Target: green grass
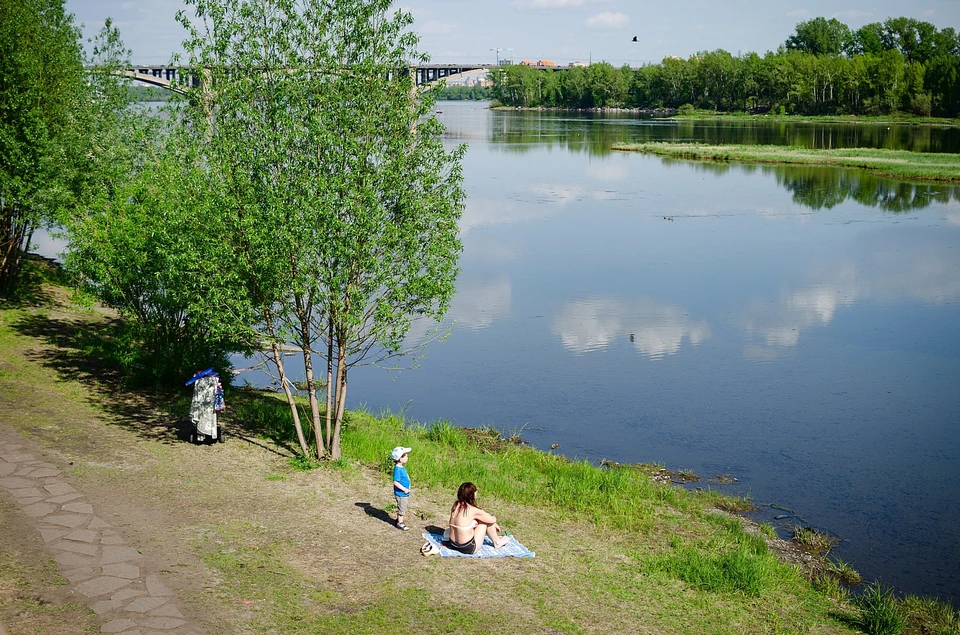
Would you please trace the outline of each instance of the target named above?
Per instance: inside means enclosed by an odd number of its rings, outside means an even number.
[[[836,543],[837,539],[816,529],[808,527],[795,527],[793,533],[793,540],[813,552],[818,554],[829,552]]]
[[[952,118],[918,116],[907,113],[898,113],[883,115],[799,115],[777,114],[771,112],[764,114],[753,114],[745,112],[732,112],[722,113],[710,110],[696,109],[691,112],[677,112],[676,119],[758,121],[840,123],[861,123],[915,125],[954,127],[960,126],[960,119]]]
[[[940,153],[919,153],[907,151],[865,148],[833,149],[812,149],[800,147],[767,145],[708,145],[693,143],[652,142],[648,143],[614,145],[613,150],[640,152],[682,159],[760,163],[816,165],[863,169],[879,176],[918,181],[960,182],[960,155]]]
[[[249,612],[251,632],[268,632],[311,635],[348,633],[375,634],[394,632],[441,633],[457,632],[500,633],[498,615],[494,606],[472,607],[456,598],[440,603],[426,590],[415,588],[398,588],[385,576],[381,586],[361,595],[350,597],[328,588],[285,563],[286,550],[259,527],[248,523],[230,523],[206,532],[196,543],[196,551],[208,566],[220,572],[223,582],[211,590],[215,597],[207,597],[207,601],[227,602],[239,600]]]
[[[857,598],[857,603],[861,610],[859,625],[868,635],[900,635],[903,631],[906,621],[906,615],[894,597],[891,590],[877,583],[869,585],[862,595]]]

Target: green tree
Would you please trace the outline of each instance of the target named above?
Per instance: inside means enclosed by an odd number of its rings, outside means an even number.
[[[264,348],[288,400],[302,453],[310,453],[282,350],[290,345],[301,353],[317,456],[340,457],[340,434],[346,398],[348,371],[358,364],[383,362],[409,350],[404,340],[415,317],[442,319],[453,293],[460,249],[458,223],[463,204],[461,161],[464,147],[447,153],[441,142],[442,127],[432,115],[433,90],[417,90],[407,69],[425,58],[417,52],[411,16],[403,11],[388,15],[390,0],[190,0],[200,20],[195,26],[181,13],[181,21],[191,34],[185,45],[190,63],[204,76],[203,86],[193,89],[187,115],[209,164],[210,189],[223,194],[208,227],[228,243],[237,284],[218,310],[245,317],[248,306],[256,311],[257,320],[240,324],[249,340]],[[321,428],[318,388],[326,383],[326,429]],[[326,382],[318,381],[313,355],[327,359]]]
[[[821,16],[807,21],[798,23],[794,34],[788,37],[785,43],[786,48],[800,51],[816,55],[839,55],[852,38],[849,27],[832,17],[829,21]]]
[[[87,92],[79,36],[71,15],[65,11],[63,0],[4,0],[0,5],[0,175],[0,294],[12,293],[18,281],[23,255],[28,250],[34,231],[58,218],[73,203],[74,195],[65,185],[71,181],[78,134],[78,118],[83,112]]]
[[[885,32],[883,23],[876,22],[867,24],[854,32],[845,49],[849,56],[866,54],[879,55],[886,49],[885,42]]]

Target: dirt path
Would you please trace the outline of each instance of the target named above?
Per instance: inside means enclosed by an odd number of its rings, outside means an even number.
[[[7,501],[13,501],[27,519],[26,531],[35,531],[41,536],[46,554],[56,561],[62,574],[69,582],[65,595],[91,608],[99,617],[101,632],[134,635],[149,632],[161,632],[179,635],[197,634],[203,631],[185,615],[180,602],[162,580],[159,563],[128,543],[119,532],[99,515],[87,497],[73,486],[56,464],[47,460],[40,449],[5,424],[0,424],[0,490]]]

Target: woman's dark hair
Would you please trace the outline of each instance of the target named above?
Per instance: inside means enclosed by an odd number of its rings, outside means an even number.
[[[476,507],[476,498],[477,486],[470,482],[465,482],[459,487],[455,507],[459,507],[465,510],[465,506],[468,505]]]

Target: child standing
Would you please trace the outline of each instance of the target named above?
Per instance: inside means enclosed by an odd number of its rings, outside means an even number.
[[[399,446],[392,450],[391,457],[395,464],[393,474],[393,489],[398,509],[396,527],[404,532],[410,528],[403,522],[407,511],[410,493],[410,479],[405,466],[411,448]]]

